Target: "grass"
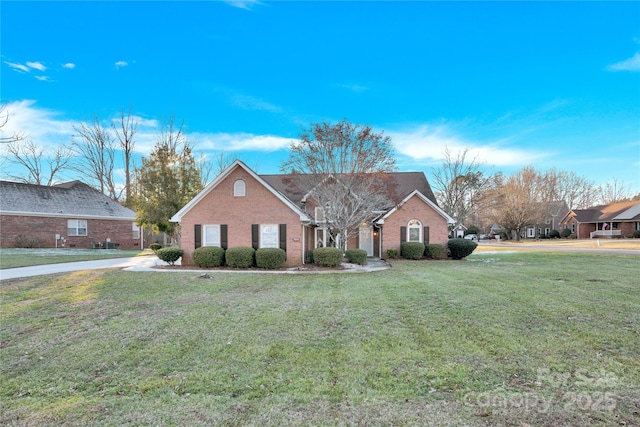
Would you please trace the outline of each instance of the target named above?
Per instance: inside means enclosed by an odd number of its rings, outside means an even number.
[[[0,248],[0,269],[20,267],[26,267],[38,265],[94,260],[113,258],[131,257],[140,255],[144,252],[137,250],[116,250],[108,249],[100,250],[63,248],[51,249]]]
[[[640,294],[637,282],[638,256],[532,252],[526,253],[475,254],[466,261],[395,262],[389,271],[369,274],[291,275],[232,274],[213,272],[207,280],[194,273],[143,273],[98,270],[2,282],[0,320],[0,425],[462,425],[477,426],[640,425]]]

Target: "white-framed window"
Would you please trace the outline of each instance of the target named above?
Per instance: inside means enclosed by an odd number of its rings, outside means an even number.
[[[577,224],[573,223],[571,225],[571,232],[574,233],[576,232],[576,225]]]
[[[246,195],[246,184],[244,180],[240,179],[239,179],[234,182],[234,187],[233,189],[234,193],[234,197],[245,197]]]
[[[279,248],[279,228],[278,224],[260,224],[260,237],[259,248]]]
[[[214,246],[221,247],[220,230],[220,225],[202,225],[202,246]]]
[[[316,223],[324,223],[326,222],[324,208],[320,207],[315,207],[314,214],[315,212],[315,219]]]
[[[74,219],[70,219],[66,222],[68,223],[67,228],[67,236],[87,236],[87,220]]]
[[[422,225],[420,221],[416,219],[408,221],[407,232],[407,242],[422,242]]]
[[[140,227],[134,222],[132,222],[132,239],[139,239],[140,237]]]

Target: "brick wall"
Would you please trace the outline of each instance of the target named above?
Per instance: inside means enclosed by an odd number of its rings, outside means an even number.
[[[195,249],[194,230],[194,224],[227,224],[228,247],[252,246],[252,224],[286,224],[287,228],[287,266],[302,265],[302,225],[298,214],[278,198],[242,168],[238,167],[228,176],[214,188],[195,206],[182,217],[181,230],[181,246],[184,251],[182,263],[186,265],[193,265],[191,255]],[[239,179],[244,179],[246,186],[246,195],[242,197],[234,197],[234,182]]]
[[[448,226],[445,219],[417,196],[415,196],[410,199],[385,220],[382,232],[382,251],[381,256],[385,258],[387,249],[394,248],[400,252],[400,227],[406,227],[409,221],[413,219],[419,220],[423,227],[429,227],[429,243],[447,244],[448,238]]]
[[[73,217],[61,218],[7,215],[3,214],[0,218],[0,247],[14,247],[17,236],[23,236],[40,239],[43,247],[56,247],[55,235],[58,234],[66,239],[66,247],[72,247],[88,249],[92,247],[92,242],[105,242],[108,237],[120,249],[140,249],[140,239],[133,239],[132,226],[132,221],[126,220],[87,219],[87,236],[67,236],[67,220]],[[58,247],[62,244],[59,240]]]

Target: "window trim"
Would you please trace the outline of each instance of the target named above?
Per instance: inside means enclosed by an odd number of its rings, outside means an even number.
[[[246,197],[246,182],[242,179],[238,179],[234,182],[233,189],[233,193],[234,197]]]
[[[88,224],[87,220],[77,219],[67,219],[67,235],[74,237],[88,237]],[[79,230],[84,230],[84,234],[80,234]],[[72,226],[72,222],[76,222],[74,226]],[[81,223],[83,223],[84,227],[81,226]],[[76,230],[73,233],[72,230]]]
[[[259,224],[259,248],[280,248],[280,235],[279,224]],[[271,228],[272,226],[275,231],[270,233],[271,235],[275,234],[275,238],[268,239],[274,243],[269,243],[269,246],[265,245],[265,232],[267,227]]]
[[[416,218],[409,220],[407,223],[407,230],[406,241],[409,242],[420,242],[420,244],[423,240],[423,233],[422,222]],[[418,240],[411,240],[411,232],[414,228],[418,230]],[[414,224],[412,226],[412,223],[416,223]]]
[[[221,228],[220,224],[202,224],[202,239],[201,246],[221,247]],[[211,243],[215,244],[209,244],[207,237],[207,229],[213,229],[217,230],[217,245],[215,240]]]

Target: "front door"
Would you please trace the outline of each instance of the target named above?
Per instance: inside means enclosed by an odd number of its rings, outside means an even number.
[[[359,248],[366,251],[368,256],[370,257],[374,255],[374,245],[373,230],[371,226],[359,227]]]

